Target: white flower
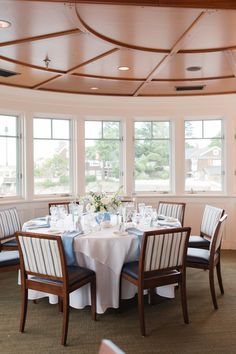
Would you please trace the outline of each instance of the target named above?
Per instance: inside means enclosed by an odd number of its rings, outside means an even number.
[[[107,205],[110,203],[110,198],[105,196],[106,197],[101,198],[101,203],[106,206]]]
[[[94,213],[95,211],[95,206],[89,203],[86,205],[86,211],[89,212]]]

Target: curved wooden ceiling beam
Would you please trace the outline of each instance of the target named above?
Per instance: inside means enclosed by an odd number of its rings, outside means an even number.
[[[72,29],[70,30],[57,32],[48,34],[30,37],[28,37],[16,40],[4,42],[0,43],[0,47],[1,47],[20,44],[28,42],[32,42],[46,39],[58,37],[62,36],[69,35],[77,33],[82,33],[77,27],[76,29]]]
[[[114,48],[113,49],[99,55],[91,59],[79,64],[76,66],[61,74],[55,76],[40,83],[34,86],[33,89],[38,89],[49,83],[54,81],[63,76],[73,74],[73,72],[77,70],[77,69],[90,63],[98,60],[115,52],[120,49]]]
[[[32,2],[42,2],[63,3],[67,2],[91,4],[124,5],[142,6],[165,7],[190,8],[199,8],[203,9],[206,8],[213,9],[217,9],[236,10],[236,4],[234,0],[175,0],[70,0],[29,0],[25,0]],[[15,0],[18,1],[23,1],[21,0]]]
[[[159,78],[152,79],[153,82],[185,82],[200,81],[221,80],[227,79],[234,78],[234,75],[223,75],[225,76],[205,77],[184,78],[163,78],[157,79]],[[134,82],[136,81],[141,82],[147,80],[144,78],[140,78],[120,77],[104,76],[87,74],[79,73],[74,73],[71,75],[75,76],[87,78],[97,79],[101,80],[122,81],[127,81]]]
[[[67,72],[61,70],[48,68],[35,65],[26,63],[18,60],[13,59],[0,55],[0,60],[2,60],[8,62],[25,67],[33,69],[45,71],[53,73],[61,74],[65,74]]]
[[[147,77],[145,81],[136,89],[133,95],[137,97],[145,85],[153,79],[154,75],[155,75],[162,70],[165,65],[176,55],[184,44],[186,40],[192,37],[194,33],[193,31],[199,23],[209,12],[203,11],[196,17],[196,18],[188,28],[186,29],[175,43],[171,49],[170,53],[162,58],[162,59],[150,73]]]

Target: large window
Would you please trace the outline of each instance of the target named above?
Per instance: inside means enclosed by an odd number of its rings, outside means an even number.
[[[134,124],[134,130],[135,140],[134,144],[135,158],[135,192],[166,192],[170,191],[171,187],[170,159],[171,155],[170,138],[170,121],[136,121]]]
[[[66,119],[34,118],[33,124],[34,132],[34,191],[35,195],[56,194],[66,194],[71,193],[72,178],[71,159],[71,121]]]
[[[19,117],[15,116],[0,115],[0,196],[2,197],[21,196],[21,178],[22,177],[21,168],[21,121]]]
[[[93,191],[101,191],[112,192],[117,191],[122,183],[121,179],[122,177],[122,155],[121,123],[118,121],[85,121],[85,168],[86,192]]]
[[[192,192],[205,191],[214,192],[223,190],[223,135],[222,120],[219,119],[215,120],[186,120],[185,123],[185,190]]]

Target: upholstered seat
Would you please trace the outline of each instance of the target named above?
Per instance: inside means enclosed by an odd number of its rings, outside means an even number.
[[[212,299],[215,310],[218,308],[216,297],[214,281],[214,271],[216,267],[218,281],[221,293],[224,294],[223,281],[222,283],[221,268],[220,257],[221,245],[225,224],[227,217],[225,213],[220,219],[216,225],[214,232],[210,240],[210,245],[209,250],[198,248],[188,248],[186,265],[187,267],[196,268],[207,270],[209,270],[209,280]]]
[[[189,246],[187,253],[187,259],[189,262],[194,263],[200,264],[204,263],[208,265],[209,265],[210,251],[205,249],[191,248]]]
[[[191,235],[189,239],[189,247],[195,248],[199,248],[208,249],[210,244],[210,241],[207,240],[201,236],[195,235]]]
[[[10,267],[19,266],[20,261],[19,258],[19,252],[17,251],[2,251],[4,252],[0,252],[0,268],[5,268]]]
[[[139,261],[131,262],[124,264],[121,274],[121,280],[125,279],[138,287],[138,302],[139,316],[141,333],[144,337],[146,334],[144,314],[143,290],[149,289],[151,295],[157,286],[173,284],[179,283],[181,290],[181,298],[183,314],[185,323],[189,323],[187,307],[186,290],[185,265],[188,241],[191,229],[189,228],[172,228],[170,229],[166,229],[144,232],[140,254]],[[121,281],[120,282],[120,300],[121,298]]]

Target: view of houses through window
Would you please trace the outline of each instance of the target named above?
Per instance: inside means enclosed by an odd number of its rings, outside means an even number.
[[[185,123],[185,190],[194,192],[205,191],[223,191],[223,139],[222,120],[186,120]]]

